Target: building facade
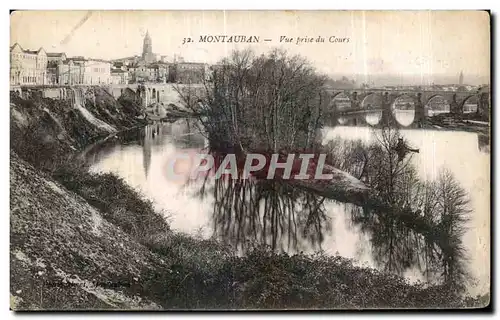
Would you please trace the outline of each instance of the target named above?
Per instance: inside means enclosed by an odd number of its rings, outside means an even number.
[[[11,85],[44,85],[47,81],[46,77],[47,75],[47,63],[48,63],[46,51],[42,48],[36,51],[29,50],[25,50],[17,43],[10,48],[10,81]]]
[[[49,64],[47,68],[47,74],[46,78],[47,84],[52,85],[56,85],[60,82],[57,81],[59,81],[57,71],[58,73],[57,66],[58,65]]]
[[[170,77],[173,83],[174,82],[186,84],[193,83],[202,83],[207,80],[210,74],[208,64],[203,63],[191,62],[179,62],[171,65],[171,75]]]
[[[111,64],[109,61],[98,59],[88,59],[81,57],[72,57],[74,58],[69,58],[65,61],[58,64],[56,72],[59,84],[64,85],[71,85],[78,84],[93,85],[108,84],[112,83],[111,72]]]
[[[114,84],[128,84],[129,82],[129,75],[128,71],[125,71],[121,69],[115,69],[111,70],[111,83]]]
[[[156,82],[161,83],[167,83],[169,79],[170,64],[166,63],[156,63],[150,66],[154,69],[155,74],[155,78]]]
[[[150,65],[147,65],[143,62],[139,64],[139,65],[132,69],[134,73],[133,80],[138,83],[147,82],[156,82],[156,72],[154,67]]]
[[[49,64],[54,63],[56,64],[60,62],[64,62],[67,58],[65,53],[52,53],[48,52],[47,55],[48,62]]]
[[[99,84],[111,84],[111,64],[109,61],[98,59],[87,59],[84,64],[85,66],[83,83],[92,85]]]
[[[83,61],[79,60],[70,59],[59,63],[57,66],[56,72],[58,84],[63,85],[67,85],[82,84],[83,78],[83,73],[84,69],[82,66]]]

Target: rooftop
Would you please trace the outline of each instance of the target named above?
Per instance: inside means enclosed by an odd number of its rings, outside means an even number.
[[[17,43],[16,43],[10,47],[10,51],[12,51],[17,45],[20,49],[20,50],[24,52],[24,53],[33,54],[37,54],[41,52],[42,50],[45,51],[42,46],[38,50],[34,50],[24,49]]]
[[[176,64],[184,64],[199,65],[207,65],[207,63],[201,62],[186,62],[182,61],[184,62],[176,62]]]
[[[79,61],[77,62],[83,61],[81,62],[90,61],[95,61],[100,62],[111,63],[110,61],[102,59],[94,58],[86,58],[82,56],[77,56],[73,57],[67,58],[68,61]]]
[[[113,59],[110,61],[117,62],[125,60],[132,60],[140,58],[140,56],[136,55],[135,56],[125,57],[123,58]]]
[[[62,53],[49,53],[48,51],[47,56],[52,57],[62,57],[64,55],[65,57],[65,53],[61,52]]]

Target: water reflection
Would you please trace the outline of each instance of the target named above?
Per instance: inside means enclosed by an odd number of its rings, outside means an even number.
[[[396,120],[399,124],[405,126],[411,125],[414,120],[415,114],[415,102],[413,98],[404,94],[403,96],[397,98],[394,102],[392,108],[393,113]]]
[[[325,198],[293,188],[286,184],[274,180],[222,179],[212,180],[211,186],[207,188],[208,179],[205,179],[198,194],[201,198],[210,195],[213,199],[212,216],[213,234],[220,239],[232,245],[242,254],[254,244],[268,244],[273,250],[291,252],[315,250],[320,250],[323,242],[325,233],[331,234],[331,217],[327,216],[325,206]]]
[[[375,94],[368,94],[363,100],[361,104],[362,107],[369,110],[374,110],[371,112],[366,114],[365,117],[366,122],[370,125],[377,125],[380,121],[382,117],[383,101],[382,96]]]
[[[346,204],[343,209],[350,214],[344,215],[370,239],[371,254],[376,268],[401,275],[411,269],[416,269],[430,281],[441,281],[461,286],[467,273],[464,266],[464,251],[461,240],[468,204],[465,194],[449,173],[435,184],[419,182],[414,167],[407,161],[398,160],[396,152],[390,151],[398,141],[398,135],[389,133],[381,138],[389,145],[375,145],[368,148],[366,159],[370,159],[362,170],[367,174],[370,187],[376,193],[379,204],[362,207]],[[285,182],[271,180],[215,179],[205,176],[196,195],[201,199],[206,199],[208,194],[213,200],[212,213],[213,235],[224,241],[243,253],[256,243],[269,245],[274,250],[290,252],[321,250],[326,238],[332,239],[332,215],[328,214],[329,204],[334,201],[293,187]],[[211,151],[216,163],[220,163],[226,155]],[[348,155],[342,152],[342,158]],[[431,198],[435,194],[442,195]]]
[[[113,171],[126,179],[132,186],[137,187],[162,208],[172,213],[174,228],[191,232],[202,226],[209,226],[205,236],[215,236],[243,252],[255,243],[266,243],[278,251],[297,252],[302,251],[310,253],[322,249],[331,254],[337,251],[342,255],[369,262],[372,266],[398,274],[415,273],[415,278],[442,279],[454,268],[462,268],[460,264],[453,263],[462,259],[460,246],[448,246],[455,249],[447,251],[443,250],[443,243],[452,244],[463,237],[458,232],[445,234],[450,229],[446,219],[429,214],[429,210],[421,210],[419,217],[412,217],[382,210],[364,208],[338,203],[275,181],[251,180],[216,180],[209,178],[184,185],[171,183],[161,178],[161,167],[168,155],[188,148],[198,150],[204,149],[208,144],[192,123],[180,121],[173,124],[156,124],[140,130],[132,131],[103,143],[86,153],[88,161],[101,171]],[[401,192],[391,195],[395,202],[425,209],[425,202],[433,202],[424,195],[437,194],[426,189],[429,185],[419,185],[418,192]],[[415,144],[426,147],[418,154],[419,158],[429,156],[434,160],[441,159],[436,146],[415,140]],[[440,229],[434,233],[421,228],[432,215]],[[405,184],[400,184],[396,190],[408,190],[403,186],[411,184],[409,179]],[[130,172],[140,167],[141,177]],[[346,134],[353,137],[353,130],[345,128]],[[456,150],[465,151],[470,158],[471,150],[464,148]],[[451,160],[463,161],[462,156],[454,156]],[[440,142],[439,136],[432,136],[432,141]],[[432,163],[430,169],[434,171],[438,164]],[[429,173],[425,168],[418,167],[420,172]],[[352,128],[364,137],[362,130]],[[477,150],[477,137],[472,136]],[[448,143],[450,136],[445,136],[443,141]],[[462,143],[469,140],[457,137]],[[480,266],[485,265],[484,260],[479,260]]]

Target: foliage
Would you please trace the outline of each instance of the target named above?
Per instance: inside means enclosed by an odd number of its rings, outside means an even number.
[[[470,212],[468,195],[448,169],[441,169],[438,178],[434,181],[421,180],[413,163],[411,153],[401,159],[397,153],[398,138],[404,138],[396,128],[385,127],[373,133],[374,141],[366,145],[359,141],[344,141],[339,139],[330,141],[325,147],[329,155],[327,159],[340,168],[356,176],[365,182],[380,201],[387,208],[394,208],[390,210],[382,210],[374,206],[370,208],[348,207],[354,223],[360,225],[364,231],[370,233],[375,259],[379,267],[401,274],[412,265],[418,265],[429,281],[436,281],[453,286],[454,290],[464,290],[466,282],[471,279],[469,273],[465,267],[467,259],[466,249],[461,241]]]
[[[170,309],[335,309],[382,308],[430,308],[484,307],[486,304],[478,298],[463,298],[455,291],[444,285],[430,286],[423,283],[410,283],[402,277],[368,268],[357,266],[354,261],[338,256],[330,256],[320,252],[314,255],[294,254],[296,255],[278,254],[268,246],[256,246],[245,255],[240,257],[229,254],[222,255],[215,247],[206,247],[206,243],[193,241],[183,237],[181,242],[186,241],[198,248],[188,259],[178,258],[166,273],[146,284],[146,288],[163,299],[163,307]],[[220,259],[209,259],[214,253]],[[171,252],[169,256],[177,254]]]

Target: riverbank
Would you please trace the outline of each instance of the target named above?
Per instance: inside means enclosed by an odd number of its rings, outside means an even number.
[[[349,260],[339,256],[278,254],[259,246],[243,257],[236,256],[232,249],[214,240],[204,240],[172,232],[160,213],[153,210],[152,204],[113,174],[92,174],[72,157],[91,143],[110,135],[105,129],[92,123],[80,112],[72,108],[68,102],[49,99],[24,100],[14,97],[11,104],[11,161],[10,166],[11,196],[11,308],[15,310],[108,309],[172,309],[351,308],[432,308],[484,306],[489,300],[465,299],[446,287],[411,284],[403,278],[367,268],[357,267]],[[87,110],[95,117],[120,131],[146,122],[138,119],[140,110],[132,105],[124,106],[100,92],[95,104],[86,104]]]
[[[490,122],[486,119],[480,117],[475,114],[464,114],[461,116],[454,116],[452,117],[448,114],[440,114],[429,118],[427,126],[432,129],[461,131],[472,132],[478,133],[482,135],[487,135],[489,138],[490,132]]]
[[[459,131],[477,133],[478,135],[478,147],[483,151],[489,153],[491,149],[490,141],[491,131],[490,122],[486,119],[479,117],[475,113],[471,114],[465,114],[458,118],[453,118],[446,114],[439,115],[429,118],[425,128],[436,130]]]

